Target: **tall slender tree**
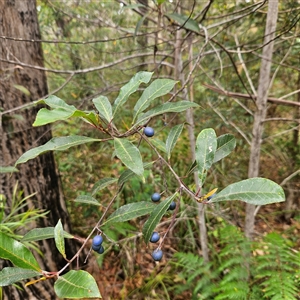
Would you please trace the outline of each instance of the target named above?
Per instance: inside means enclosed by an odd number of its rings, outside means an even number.
[[[254,115],[254,119],[252,132],[253,138],[252,137],[248,174],[248,178],[259,176],[260,159],[261,145],[265,119],[267,112],[267,99],[270,86],[270,79],[272,59],[274,43],[278,12],[278,1],[274,0],[269,2],[264,39],[264,46],[262,54],[262,60],[260,70],[257,92],[256,109]],[[245,235],[250,238],[252,237],[254,231],[255,213],[255,206],[251,204],[247,204],[246,208],[245,231]]]
[[[32,126],[38,107],[16,112],[19,118],[16,118],[15,109],[47,95],[48,91],[45,72],[37,68],[27,68],[9,64],[9,60],[21,61],[26,64],[43,67],[43,55],[40,41],[40,35],[37,17],[35,1],[14,1],[0,0],[0,35],[2,39],[0,45],[0,107],[6,114],[1,116],[1,147],[0,156],[1,166],[11,166],[24,152],[33,147],[43,144],[51,138],[51,129],[46,126],[36,128]],[[0,184],[1,192],[7,200],[7,208],[10,204],[14,187],[18,181],[18,188],[27,196],[35,193],[34,197],[30,197],[27,201],[27,208],[35,207],[49,211],[47,217],[39,220],[34,226],[44,227],[49,226],[55,226],[60,218],[66,230],[70,230],[68,214],[61,191],[58,174],[57,175],[53,153],[48,153],[20,166],[19,172],[11,174],[1,174]],[[23,290],[17,289],[12,286],[4,288],[4,299],[28,299],[32,300],[45,299],[57,299],[49,281],[33,285]],[[55,271],[65,264],[65,260],[56,253],[54,241],[50,239],[43,242],[40,246],[44,256],[38,260],[42,270]],[[73,246],[67,242],[67,251],[70,256],[73,251]]]

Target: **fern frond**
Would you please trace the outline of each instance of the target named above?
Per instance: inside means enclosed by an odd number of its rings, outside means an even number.
[[[263,297],[268,299],[277,300],[275,299],[285,300],[283,299],[292,300],[297,300],[299,295],[300,283],[297,279],[297,271],[300,267],[300,256],[298,252],[296,252],[287,245],[287,241],[279,235],[275,233],[271,233],[265,237],[264,241],[260,245],[260,254],[256,259],[255,278],[260,280],[260,286],[262,287]]]

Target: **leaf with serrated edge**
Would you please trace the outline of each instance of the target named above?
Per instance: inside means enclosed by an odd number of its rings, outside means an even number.
[[[26,233],[21,240],[23,242],[36,241],[43,240],[47,239],[54,238],[54,227],[46,227],[42,228],[35,228]],[[64,237],[67,238],[74,238],[74,236],[65,231],[64,232]]]
[[[7,286],[17,282],[23,280],[38,276],[42,276],[42,273],[34,270],[27,269],[16,267],[4,267],[0,272],[0,286]]]
[[[113,115],[114,117],[116,113],[119,108],[122,107],[127,100],[129,96],[137,90],[141,83],[148,83],[150,80],[153,74],[153,72],[147,72],[141,71],[134,75],[129,82],[120,89],[120,92],[117,98],[114,103],[113,108]]]
[[[148,219],[145,223],[142,232],[143,232],[144,240],[147,244],[155,228],[160,221],[163,216],[168,209],[170,205],[170,204],[177,195],[177,193],[176,193],[159,203],[153,210]]]
[[[150,110],[140,116],[135,124],[136,125],[146,122],[149,118],[166,113],[172,113],[170,112],[178,113],[186,110],[193,107],[199,107],[199,105],[193,102],[187,101],[181,101],[177,102],[168,102],[161,105],[157,106]]]
[[[138,114],[139,114],[147,108],[148,108],[151,103],[151,101],[170,92],[173,88],[177,81],[176,81],[169,79],[156,79],[145,89],[142,95],[135,105],[134,110],[135,112],[134,117],[134,121]]]
[[[58,297],[61,298],[75,299],[82,298],[102,298],[96,282],[93,276],[87,272],[82,270],[74,271],[76,270],[72,270],[67,273],[63,275],[58,278],[54,285],[55,292]]]
[[[109,123],[112,119],[112,107],[107,97],[103,96],[100,96],[92,100],[95,106],[98,111],[100,116]]]
[[[200,181],[200,187],[204,184],[206,177],[207,172],[213,164],[215,152],[216,152],[217,144],[217,138],[215,132],[212,128],[208,128],[203,130],[199,133],[199,134],[196,141],[196,158],[198,170],[198,174]]]
[[[65,247],[64,235],[63,231],[63,227],[61,221],[62,220],[59,220],[56,225],[54,229],[54,237],[56,246],[58,250],[63,256],[65,258],[66,258]]]
[[[116,154],[116,155],[124,164],[127,167],[135,173],[140,176],[143,176],[144,169],[143,166],[142,158],[138,148],[132,143],[128,140],[126,139],[122,139],[116,138],[114,139],[114,143]]]
[[[166,148],[168,155],[168,159],[170,159],[171,155],[171,153],[176,144],[177,141],[183,129],[184,124],[182,124],[174,126],[172,129],[171,129],[166,141]]]
[[[102,178],[101,180],[97,181],[94,185],[92,189],[91,194],[94,195],[99,191],[114,183],[118,181],[118,179],[116,178]]]
[[[118,222],[123,222],[151,213],[153,209],[153,208],[157,206],[153,203],[142,201],[143,202],[132,203],[122,206],[109,216],[109,217],[102,225],[106,224],[105,225]]]
[[[263,205],[272,203],[285,201],[285,197],[284,192],[281,186],[274,182],[270,180],[263,178],[256,177],[258,178],[251,178],[238,182],[231,184],[225,188],[214,197],[206,203],[213,203],[222,201],[239,200],[250,204],[259,205]]]
[[[236,141],[234,136],[230,134],[226,134],[222,135],[217,138],[217,149],[215,153],[214,162],[215,163],[222,159],[228,155],[232,152],[236,145]]]
[[[81,195],[75,198],[74,202],[88,204],[98,206],[100,206],[100,204],[96,199],[89,195]]]
[[[101,141],[101,139],[96,139],[83,136],[77,136],[75,135],[73,136],[55,137],[50,140],[45,144],[31,149],[26,152],[16,161],[15,166],[21,163],[24,163],[31,159],[32,159],[46,152],[51,151],[63,151],[70,148],[71,147],[91,142]]]
[[[0,258],[4,259],[9,260],[16,266],[22,268],[40,271],[40,268],[32,253],[21,243],[1,232],[0,233]]]

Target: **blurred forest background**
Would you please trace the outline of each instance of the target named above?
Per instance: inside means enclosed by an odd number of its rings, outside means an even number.
[[[164,259],[158,264],[151,259],[152,245],[146,247],[140,233],[144,218],[120,224],[104,231],[112,242],[107,242],[104,255],[96,256],[87,269],[96,277],[103,299],[300,299],[300,211],[300,148],[299,144],[300,96],[300,2],[293,0],[282,1],[234,0],[182,1],[172,0],[105,1],[83,0],[38,0],[36,4],[45,67],[40,67],[21,60],[22,56],[13,58],[1,57],[10,67],[46,71],[49,94],[53,94],[82,110],[93,110],[92,99],[101,94],[115,100],[121,87],[138,71],[154,71],[153,78],[170,78],[181,82],[171,96],[196,102],[201,108],[185,114],[170,114],[151,122],[159,150],[159,140],[165,141],[169,131],[174,125],[186,122],[185,128],[172,156],[170,163],[178,174],[187,174],[193,162],[191,135],[196,135],[204,128],[214,128],[217,134],[232,133],[238,142],[233,153],[215,165],[206,182],[207,192],[214,187],[221,189],[233,182],[256,176],[264,177],[275,181],[285,189],[286,202],[258,207],[249,207],[238,201],[202,206],[188,199],[182,200],[176,221],[164,243]],[[110,142],[76,147],[54,154],[62,186],[64,200],[68,211],[73,234],[85,237],[98,220],[105,207],[117,191],[117,187],[104,190],[96,195],[102,206],[96,207],[74,202],[77,196],[88,194],[96,181],[106,177],[118,177],[125,168],[112,155]],[[114,210],[123,204],[150,199],[152,192],[176,189],[176,181],[157,163],[153,169],[146,170],[146,184],[135,177],[126,185],[114,205]],[[99,138],[102,134],[85,124],[68,120],[52,126],[52,136],[79,134]],[[157,229],[162,235],[170,224],[170,215],[166,215]],[[124,127],[131,112],[130,104],[123,109]],[[268,16],[276,26],[275,30],[267,31]],[[10,36],[12,43],[22,42],[23,36]],[[186,185],[195,186],[193,175],[186,179]],[[271,71],[262,77],[263,62]],[[144,152],[151,158],[155,154],[145,146]],[[28,88],[25,84],[17,88],[25,94]],[[258,135],[255,121],[263,129]],[[257,174],[249,172],[256,163]],[[261,115],[258,103],[264,103]],[[249,255],[245,255],[245,249],[251,250]],[[269,9],[271,4],[279,11]],[[270,46],[268,54],[263,50]],[[256,145],[253,137],[259,137]]]

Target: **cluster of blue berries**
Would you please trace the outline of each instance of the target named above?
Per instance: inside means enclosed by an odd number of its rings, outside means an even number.
[[[156,261],[160,261],[161,260],[163,255],[163,251],[161,249],[158,249],[154,250],[152,254],[152,258]],[[153,232],[151,237],[150,240],[151,243],[155,243],[159,241],[160,237],[159,233],[157,232]]]
[[[104,248],[102,244],[103,242],[103,237],[101,235],[97,235],[93,238],[92,243],[92,249],[98,253],[101,254],[104,252]]]
[[[163,251],[161,249],[157,249],[152,252],[152,257],[155,261],[159,261],[161,260],[163,255]],[[154,129],[151,127],[145,127],[143,133],[148,137],[153,137],[155,132],[154,133]],[[157,232],[153,232],[151,237],[150,240],[151,243],[155,243],[159,241],[160,237],[159,233]],[[160,201],[161,197],[162,196],[158,193],[156,192],[152,194],[151,199],[153,202],[157,202]],[[173,210],[176,208],[176,204],[173,200],[169,207],[169,210]]]
[[[163,251],[161,249],[157,249],[152,252],[152,257],[155,261],[159,261],[161,260],[163,255]],[[160,237],[160,236],[158,232],[153,232],[151,237],[150,240],[151,243],[155,243],[159,241]],[[155,192],[155,193],[152,194],[151,199],[153,202],[157,202],[160,201],[161,197],[160,193]],[[172,201],[168,209],[170,210],[174,210],[176,207],[176,203],[173,201]]]
[[[151,199],[153,202],[157,202],[160,201],[161,197],[162,196],[158,193],[156,192],[152,194]],[[169,210],[174,210],[176,207],[176,203],[173,201],[170,203]]]

